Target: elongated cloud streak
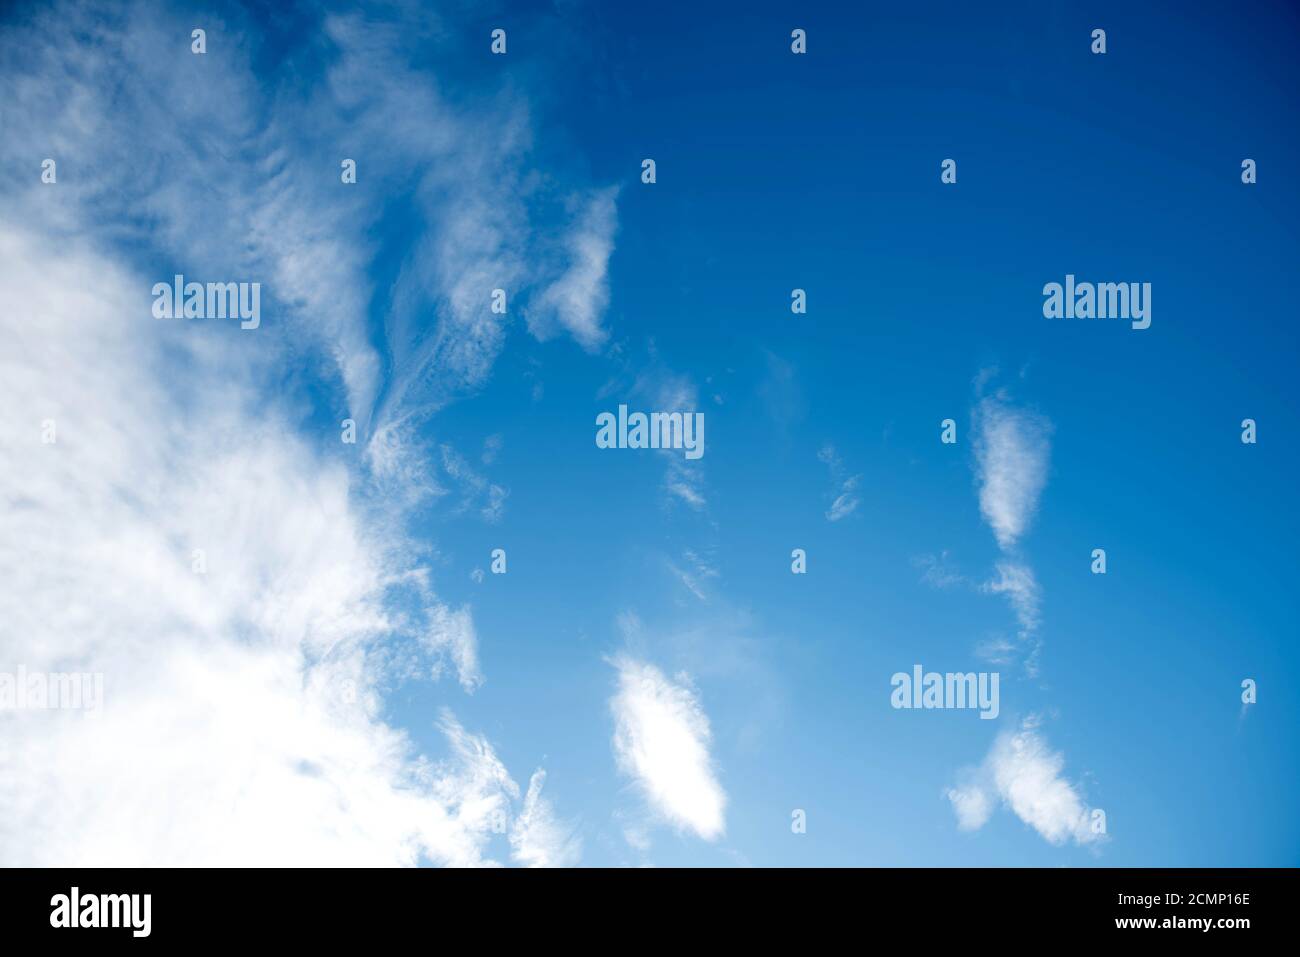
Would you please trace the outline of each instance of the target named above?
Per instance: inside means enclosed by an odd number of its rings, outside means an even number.
[[[709,751],[711,732],[708,720],[693,689],[670,680],[655,666],[623,656],[612,661],[618,672],[618,691],[609,703],[615,720],[614,750],[618,768],[638,785],[651,808],[681,830],[689,830],[705,840],[715,840],[724,834],[726,796],[717,779]]]
[[[1006,550],[1014,545],[1030,525],[1047,477],[1050,427],[1044,419],[1031,413],[1013,408],[998,398],[986,397],[979,401],[975,411],[975,450],[981,512],[992,529],[1000,547]]]

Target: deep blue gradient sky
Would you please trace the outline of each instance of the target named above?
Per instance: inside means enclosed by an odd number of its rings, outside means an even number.
[[[375,105],[339,95],[322,11],[232,8],[220,15],[267,114],[248,123],[283,137],[285,152],[238,175],[336,183],[339,156],[356,157],[360,174],[347,195],[365,252],[355,324],[378,358],[376,402],[359,409],[332,351],[301,330],[326,324],[268,282],[260,339],[278,350],[257,385],[322,461],[347,468],[360,497],[397,496],[367,470],[365,444],[393,417],[443,493],[417,500],[396,519],[446,606],[471,609],[484,682],[468,695],[449,672],[438,681],[388,680],[381,716],[435,761],[448,749],[437,716],[447,707],[521,780],[545,766],[547,797],[591,865],[1244,866],[1300,864],[1300,699],[1297,695],[1297,340],[1295,316],[1300,11],[1285,3],[832,4],[598,4],[566,2],[366,8],[361,22],[398,25],[388,62],[423,79],[477,131],[522,136],[504,201],[526,205],[537,242],[519,254],[529,270],[555,253],[576,215],[572,194],[612,187],[615,215],[596,345],[531,327],[545,307],[537,288],[514,287],[499,346],[474,377],[411,360],[429,330],[446,328],[451,274],[419,267],[452,232],[425,191],[454,199],[482,169],[460,161],[432,187],[428,171],[458,153],[455,134],[413,108],[394,111],[391,142],[355,118]],[[694,696],[712,729],[707,752],[725,803],[725,833],[706,836],[663,810],[616,761],[612,701],[624,659],[647,663]],[[1042,745],[1051,774],[1021,784],[1106,812],[1105,840],[1050,839],[996,782],[983,826],[962,829],[948,795],[1017,732]],[[1028,529],[1005,551],[980,511],[979,404],[990,395],[1017,422],[1035,422],[1050,451],[1041,496],[1030,496]],[[595,447],[596,415],[618,409],[665,410],[664,396],[684,397],[707,418],[704,458]],[[889,679],[919,663],[929,671],[999,671],[1002,713],[894,710]],[[1152,284],[1152,324],[1043,318],[1043,285],[1077,279]],[[206,262],[157,231],[120,240],[103,213],[95,239],[153,280]],[[1025,645],[1012,603],[987,587],[1008,557],[1033,570],[1041,619]],[[996,639],[1018,646],[1015,659],[992,665],[976,648]],[[358,446],[339,444],[337,421],[354,414],[362,426]],[[187,123],[189,77],[163,96]],[[831,521],[835,501],[853,476],[857,507]],[[174,16],[183,30],[216,16],[196,8]],[[229,149],[261,157],[265,139],[252,134]],[[488,53],[494,27],[508,30],[508,55]],[[487,574],[495,547],[508,552],[507,574]],[[807,550],[808,574],[791,574],[791,549]],[[1090,573],[1092,549],[1107,550],[1107,575]],[[500,509],[486,515],[484,486],[501,488]],[[1258,703],[1242,707],[1241,681],[1257,681]],[[939,182],[943,159],[958,161],[957,184]],[[1241,443],[1241,419],[1258,422],[1258,443]],[[483,479],[477,486],[448,461],[453,452]],[[793,28],[807,30],[808,53],[790,52]],[[807,290],[807,314],[791,314],[793,288]],[[1242,159],[1258,162],[1258,183],[1241,183]],[[206,69],[225,62],[213,28]],[[642,159],[657,161],[657,183],[641,183]],[[957,421],[958,442],[939,442],[945,418]],[[792,810],[807,811],[807,833],[791,833]],[[1104,56],[1089,51],[1096,27],[1108,33]],[[36,141],[21,155],[35,165],[50,147]],[[505,860],[506,838],[491,837],[487,851]],[[158,147],[163,165],[192,160]],[[671,490],[684,473],[694,501]]]
[[[507,353],[483,393],[441,414],[434,430],[502,431],[512,497],[501,527],[442,529],[460,559],[508,542],[513,569],[478,606],[490,681],[472,703],[499,716],[503,740],[547,748],[552,779],[594,824],[618,792],[604,770],[602,653],[618,643],[610,619],[629,608],[653,624],[655,657],[696,674],[716,730],[723,783],[733,799],[725,848],[664,844],[663,863],[722,863],[729,848],[756,864],[1295,865],[1300,836],[1292,811],[1297,778],[1295,503],[1296,349],[1288,280],[1296,260],[1295,14],[1275,4],[1252,7],[1011,4],[992,12],[958,4],[804,12],[751,3],[730,11],[666,6],[622,21],[607,9],[573,31],[572,76],[544,101],[565,159],[582,156],[597,178],[622,183],[618,245],[611,262],[610,327],[632,355],[651,355],[725,399],[707,408],[709,517],[661,507],[657,471],[642,459],[596,451],[584,423],[612,404],[593,399],[610,376],[606,365],[558,344]],[[888,676],[914,662],[979,670],[969,650],[986,631],[1008,630],[1009,611],[990,596],[927,589],[910,559],[947,550],[968,573],[982,575],[997,550],[978,513],[966,438],[974,375],[990,365],[1054,425],[1050,477],[1028,545],[1045,595],[1042,679],[1006,681],[1003,720],[1046,708],[1049,738],[1107,816],[1111,841],[1101,850],[1053,847],[1009,814],[974,835],[957,833],[942,793],[952,770],[985,751],[994,729],[967,713],[897,713],[888,708]],[[1040,287],[1067,274],[1153,283],[1152,328],[1044,320]],[[860,513],[832,525],[823,517],[830,480],[815,453],[828,441],[865,481]],[[710,602],[698,603],[655,564],[687,546],[708,551],[719,573]],[[546,399],[528,408],[527,359],[540,361]],[[1261,703],[1240,720],[1239,681],[1257,679]],[[795,58],[784,40],[793,25],[809,30],[809,55]],[[961,426],[958,446],[940,445],[938,422],[951,415]],[[809,550],[810,574],[790,575],[789,548]],[[810,810],[808,835],[788,834],[793,807]],[[1108,576],[1089,574],[1091,548],[1108,549]],[[792,287],[808,289],[808,315],[789,314]],[[939,161],[958,159],[958,185],[939,184]],[[1260,422],[1260,444],[1240,443],[1241,418]],[[642,157],[657,159],[658,183],[637,182]],[[1260,183],[1241,185],[1242,158],[1258,160]],[[1088,52],[1094,26],[1108,30],[1107,55]],[[547,56],[521,42],[519,74]]]

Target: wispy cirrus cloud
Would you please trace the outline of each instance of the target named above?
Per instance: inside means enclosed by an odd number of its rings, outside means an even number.
[[[547,773],[539,768],[531,777],[521,810],[513,822],[509,838],[513,857],[519,863],[534,868],[575,866],[580,861],[582,845],[573,825],[558,819],[550,803],[541,793]]]
[[[861,482],[861,474],[847,475],[840,455],[832,444],[827,443],[818,451],[818,459],[828,466],[833,486],[831,494],[832,502],[825,515],[828,521],[837,522],[853,514],[861,503],[861,498],[858,490]]]
[[[1031,677],[1038,675],[1038,656],[1042,646],[1038,634],[1041,623],[1041,589],[1032,568],[1021,561],[1006,559],[997,562],[995,566],[996,575],[981,586],[984,592],[1005,596],[1017,619],[1018,629],[1017,636],[1023,651],[1025,672]],[[986,643],[980,646],[981,651],[990,655],[1000,653],[1005,654],[1012,649],[1004,642]]]
[[[461,491],[460,511],[474,510],[488,523],[500,522],[509,493],[507,488],[489,480],[474,468],[465,457],[448,444],[442,444],[440,448],[443,470],[446,476],[459,486]]]
[[[699,601],[708,601],[708,584],[719,577],[719,571],[694,549],[688,548],[683,551],[680,563],[665,558],[665,564],[670,573]]]
[[[413,27],[425,14],[415,7],[408,16],[390,20],[356,14],[328,16],[323,24],[339,54],[324,87],[337,101],[323,105],[340,113],[338,136],[365,145],[374,186],[411,195],[413,203],[403,214],[416,231],[397,270],[385,309],[384,336],[393,368],[373,420],[376,428],[409,415],[424,415],[485,380],[503,345],[507,316],[519,312],[532,333],[542,340],[565,331],[587,351],[601,346],[608,336],[602,317],[609,298],[607,271],[617,227],[617,188],[606,186],[562,186],[537,172],[530,161],[534,135],[527,102],[505,90],[479,102],[454,102],[442,92],[437,75],[413,64],[426,37]],[[507,292],[507,314],[491,311],[492,290]]]
[[[948,550],[944,550],[938,554],[926,554],[917,556],[912,559],[913,566],[922,570],[921,580],[932,587],[939,589],[949,589],[967,584],[967,578],[953,566]]]
[[[1040,623],[1040,589],[1032,569],[1025,564],[1009,560],[996,562],[997,577],[986,583],[983,587],[989,593],[1005,595],[1015,611],[1020,625],[1022,637],[1036,631]]]
[[[275,62],[258,61],[259,23],[237,9],[208,25],[208,50],[199,57],[189,51],[190,18],[138,1],[106,13],[88,5],[61,3],[6,31],[4,83],[6,200],[56,231],[94,220],[111,240],[149,250],[164,269],[261,280],[274,304],[274,323],[292,325],[294,335],[321,348],[337,368],[363,445],[378,436],[390,469],[412,435],[396,425],[420,419],[485,381],[503,345],[508,315],[522,312],[537,337],[566,333],[589,351],[606,341],[607,268],[617,226],[617,189],[539,178],[530,160],[534,137],[527,101],[508,91],[455,101],[416,53],[448,40],[446,25],[431,20],[423,8],[398,3],[364,15],[304,7],[300,12],[317,30],[315,43],[296,46]],[[53,191],[22,172],[30,168],[29,143],[61,161],[63,175]],[[492,312],[491,295],[498,287],[509,294],[507,316]],[[357,184],[340,183],[340,161],[357,161]],[[375,238],[395,231],[405,237],[399,248]],[[138,143],[149,142],[151,161],[141,161]],[[403,197],[402,203],[377,202],[375,196]]]

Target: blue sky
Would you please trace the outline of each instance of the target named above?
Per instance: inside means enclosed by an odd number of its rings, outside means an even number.
[[[5,15],[0,74],[4,355],[5,580],[0,666],[105,674],[103,714],[0,713],[0,761],[47,770],[0,790],[0,845],[8,863],[303,863],[1011,866],[1295,866],[1300,850],[1294,498],[1297,345],[1288,283],[1297,255],[1295,12],[1278,5],[1001,4],[805,10],[787,4],[659,5],[651,10],[570,3],[316,8],[17,6]],[[150,316],[150,286],[179,272],[199,281],[260,281],[261,326]],[[618,408],[704,413],[706,454],[596,447],[596,416]],[[1151,284],[1151,324],[1044,318],[1042,288],[1065,279]],[[925,670],[1000,674],[1000,714],[891,708],[892,675]],[[494,287],[508,294],[504,317],[488,308]]]

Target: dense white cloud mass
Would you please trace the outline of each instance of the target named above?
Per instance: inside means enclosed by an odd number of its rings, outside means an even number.
[[[614,751],[619,768],[637,784],[651,809],[682,830],[688,830],[707,840],[714,840],[724,835],[726,795],[717,779],[709,750],[711,738],[710,723],[693,689],[668,679],[656,666],[624,656],[612,661],[618,672],[618,690],[609,703],[615,720]]]
[[[148,282],[65,242],[55,256],[44,242],[5,224],[0,227],[0,329],[12,347],[0,352],[0,405],[5,411],[0,447],[0,565],[7,587],[0,594],[0,657],[33,671],[103,673],[105,701],[96,714],[9,709],[0,720],[0,853],[7,864],[339,864],[480,863],[491,831],[482,824],[493,810],[509,811],[512,783],[488,746],[444,719],[454,759],[433,765],[414,754],[404,735],[380,720],[376,687],[393,659],[420,648],[432,662],[447,658],[467,688],[480,681],[470,620],[438,604],[387,611],[390,590],[410,586],[410,573],[366,533],[365,514],[353,501],[348,473],[293,436],[277,409],[256,403],[235,359],[214,338],[230,328],[189,336],[140,336],[138,323],[149,320]],[[156,373],[167,364],[183,372],[167,384]]]
[[[1064,757],[1050,748],[1033,721],[1027,721],[1017,730],[1005,730],[997,738],[980,768],[964,773],[965,782],[949,790],[947,795],[962,830],[975,830],[983,826],[992,814],[996,798],[1051,844],[1058,845],[1071,841],[1081,845],[1104,841],[1104,833],[1093,830],[1090,812],[1078,788],[1063,777]]]
[[[1031,413],[1016,409],[996,397],[985,397],[977,404],[975,412],[975,449],[981,511],[1003,549],[1012,547],[1029,527],[1047,478],[1050,428],[1045,420]]]

